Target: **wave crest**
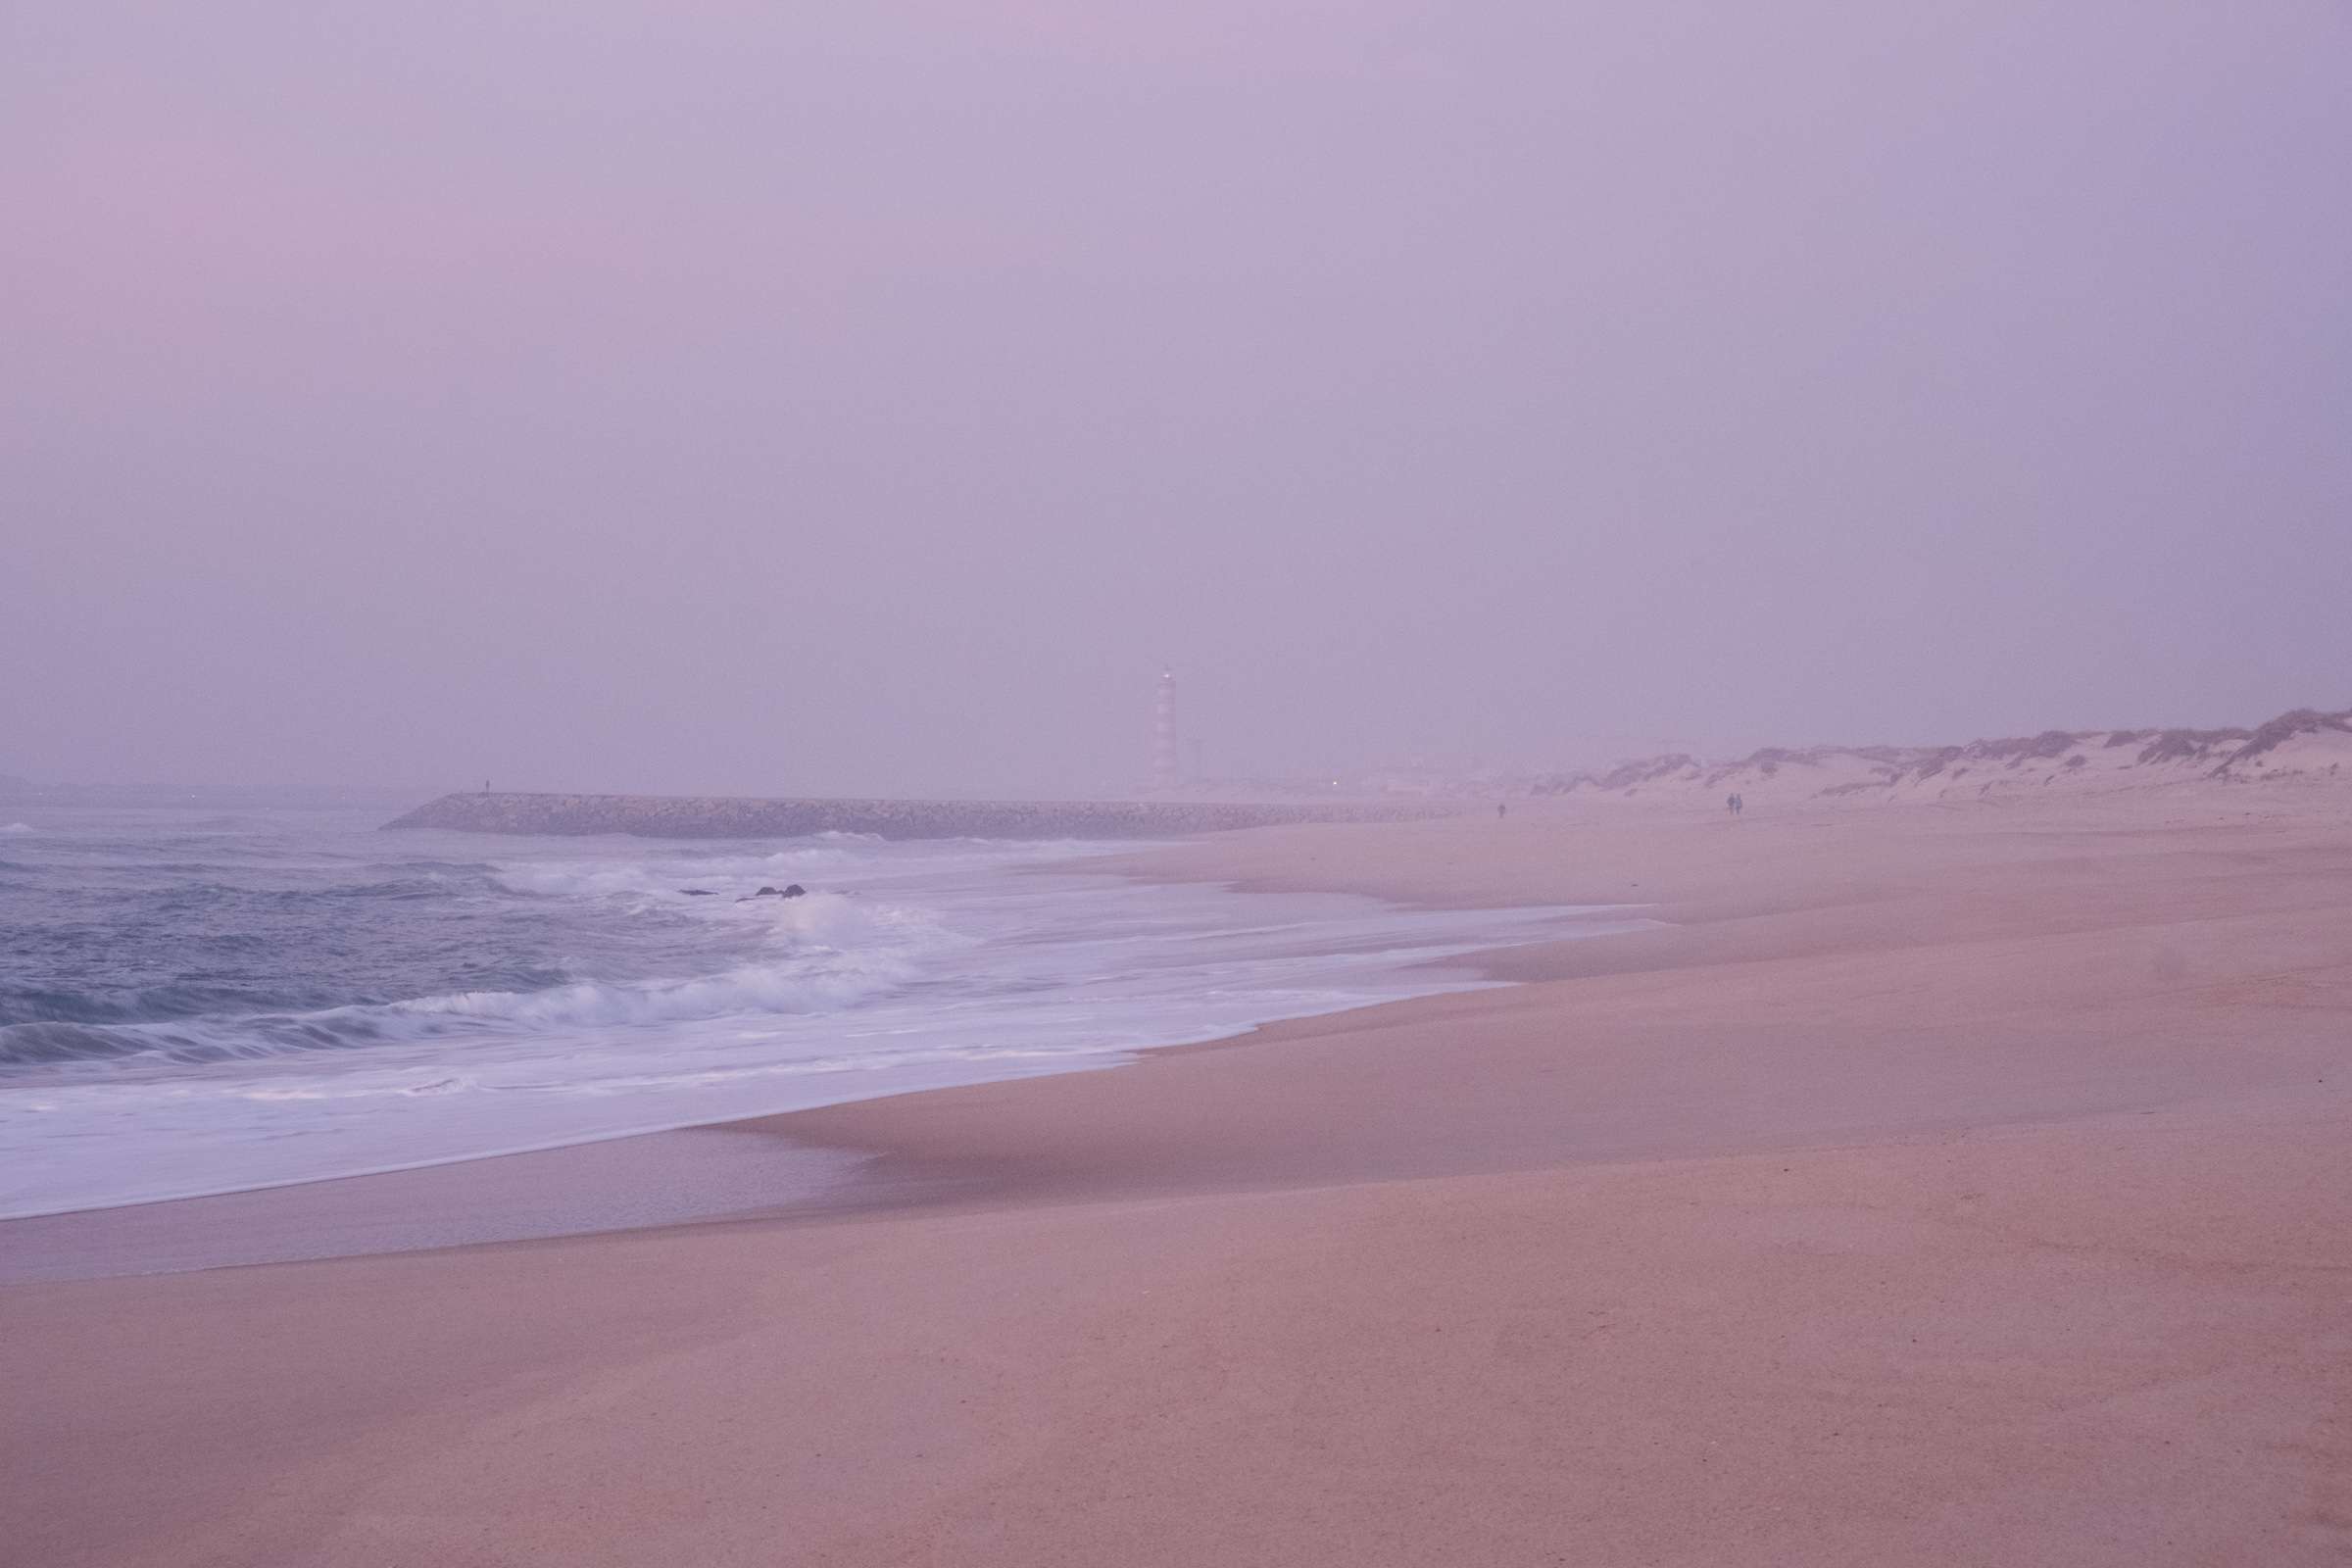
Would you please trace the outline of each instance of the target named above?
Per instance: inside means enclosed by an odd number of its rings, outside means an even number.
[[[472,1031],[562,1035],[738,1017],[827,1012],[856,1004],[919,978],[923,951],[957,940],[918,915],[834,894],[789,901],[762,900],[739,907],[772,926],[778,956],[705,975],[617,981],[571,979],[527,990],[477,989],[370,1004],[351,1004],[305,1011],[196,1015],[123,1022],[120,1011],[79,1018],[68,1016],[67,997],[23,998],[17,1021],[0,1024],[0,1068],[143,1058],[162,1063],[204,1064],[453,1036]],[[191,987],[181,1004],[201,999]]]

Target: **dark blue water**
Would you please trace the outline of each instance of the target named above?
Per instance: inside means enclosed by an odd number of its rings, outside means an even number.
[[[568,898],[516,877],[546,847],[450,836],[379,833],[380,810],[260,809],[237,812],[155,809],[47,810],[40,830],[0,833],[0,1074],[11,1067],[146,1056],[190,1063],[308,1047],[335,1050],[382,1037],[361,1018],[310,1016],[452,994],[536,992],[581,980],[622,981],[704,970],[757,949],[764,933],[750,924],[730,931],[681,905],[665,919],[660,903]],[[700,858],[710,861],[730,900],[739,881],[731,847]],[[576,855],[577,841],[558,841],[557,854]],[[486,846],[502,850],[504,861],[479,858]]]

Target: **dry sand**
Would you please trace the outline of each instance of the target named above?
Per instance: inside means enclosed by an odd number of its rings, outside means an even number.
[[[430,1251],[0,1291],[9,1406],[0,1554],[23,1564],[2314,1564],[2352,1561],[2352,791],[2292,783],[2150,789],[1993,807],[1789,808],[1763,814],[1563,807],[1443,823],[1269,830],[1201,842],[1148,869],[1445,901],[1648,902],[1669,926],[1501,956],[1528,985],[1282,1026],[1111,1072],[914,1096],[647,1141],[671,1176],[753,1139],[863,1153],[879,1208]],[[331,1183],[355,1213],[388,1188]]]

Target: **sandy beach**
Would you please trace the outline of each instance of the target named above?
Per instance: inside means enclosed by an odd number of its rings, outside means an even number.
[[[2352,1568],[2352,203],[2351,6],[1542,4],[154,5],[17,6],[0,25],[0,1568]]]
[[[467,1208],[564,1192],[625,1231],[131,1277],[42,1280],[0,1289],[0,1350],[10,1391],[0,1560],[30,1565],[374,1564],[2323,1564],[2352,1553],[2352,792],[2331,777],[1879,807],[1532,803],[1498,818],[1252,829],[1116,862],[1135,875],[1361,892],[1419,903],[1642,905],[1653,928],[1494,955],[1492,972],[1523,984],[1281,1025],[1108,1071],[915,1095],[539,1156],[0,1227],[0,1250],[56,1261],[206,1234],[276,1232],[288,1256],[340,1236],[460,1239]],[[855,1174],[794,1203],[809,1160]]]

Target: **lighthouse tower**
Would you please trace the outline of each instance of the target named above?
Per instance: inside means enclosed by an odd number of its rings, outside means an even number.
[[[1172,670],[1164,667],[1158,682],[1155,706],[1152,761],[1152,783],[1155,790],[1172,790],[1179,781],[1178,752],[1175,719],[1175,683]]]

